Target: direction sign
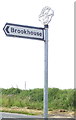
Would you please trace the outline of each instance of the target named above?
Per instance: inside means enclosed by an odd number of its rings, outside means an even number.
[[[37,27],[29,26],[20,25],[16,24],[6,23],[3,29],[6,35],[8,36],[17,37],[26,38],[33,39],[44,40],[44,28]]]

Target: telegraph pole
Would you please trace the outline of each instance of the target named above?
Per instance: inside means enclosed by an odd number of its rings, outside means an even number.
[[[26,89],[26,80],[25,82],[25,91]]]

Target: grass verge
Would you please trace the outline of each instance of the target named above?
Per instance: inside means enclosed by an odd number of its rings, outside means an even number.
[[[36,110],[35,108],[35,110],[24,108],[15,107],[11,108],[3,107],[1,109],[0,107],[0,112],[4,112],[17,113],[21,114],[34,115],[40,115],[44,113],[40,110]]]
[[[3,107],[1,108],[0,106],[0,112],[5,112],[16,113],[30,115],[43,115],[43,111],[41,110],[31,109],[23,108],[15,107],[11,108]],[[48,111],[49,117],[50,115],[53,116],[51,115],[55,116],[59,115],[64,116],[68,116],[72,118],[75,116],[76,116],[76,112],[72,111],[68,111],[64,110],[66,111],[62,110],[62,113],[61,110],[54,110],[52,111]]]

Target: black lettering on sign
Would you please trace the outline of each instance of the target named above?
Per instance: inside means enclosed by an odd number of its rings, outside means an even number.
[[[15,28],[11,27],[11,32],[14,32],[14,29]]]

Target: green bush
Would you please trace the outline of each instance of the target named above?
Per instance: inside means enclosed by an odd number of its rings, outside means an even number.
[[[18,94],[22,91],[20,89],[16,88],[12,88],[14,87],[7,89],[3,89],[1,90],[2,94],[8,94],[6,95],[11,94]]]
[[[31,105],[29,101],[27,104],[27,108],[30,109],[35,109],[39,110],[43,109],[43,103],[41,102],[32,102]]]
[[[0,89],[0,95],[2,92],[2,97],[0,97],[0,107],[2,103],[2,106],[7,107],[15,106],[20,107],[26,107],[30,109],[43,109],[43,89],[39,89],[27,90],[21,90],[17,88],[12,88],[8,89]],[[61,90],[57,88],[49,88],[48,91],[48,104],[49,110],[58,109],[63,109],[72,110],[76,109],[76,90],[72,89]]]
[[[0,106],[2,106],[2,95],[0,95]]]

